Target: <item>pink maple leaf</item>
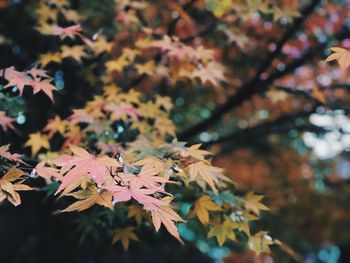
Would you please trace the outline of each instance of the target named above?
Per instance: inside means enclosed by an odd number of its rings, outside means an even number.
[[[45,70],[34,68],[31,69],[26,72],[26,73],[31,75],[34,79],[45,78],[51,78],[49,77],[51,76],[47,75],[47,71]]]
[[[124,176],[124,180],[131,182],[131,183],[134,182],[140,185],[159,192],[166,193],[162,188],[161,190],[161,183],[166,183],[171,182],[165,178],[158,175],[159,174],[159,170],[155,168],[148,166],[143,166],[141,170],[138,175],[131,174],[127,174]]]
[[[13,130],[15,130],[15,128],[12,123],[14,122],[14,119],[5,115],[7,114],[3,111],[0,111],[0,124],[4,131],[7,131],[8,127],[9,128]]]
[[[86,178],[91,179],[97,183],[97,185],[101,185],[107,176],[109,176],[109,171],[107,167],[113,166],[114,167],[118,167],[120,166],[119,162],[115,159],[105,156],[97,157],[88,153],[85,149],[71,145],[70,149],[74,155],[72,156],[67,155],[63,155],[53,160],[54,164],[61,167],[61,172],[67,172],[61,181],[61,184],[56,193],[61,191],[71,184],[73,184],[78,181],[85,177]]]
[[[60,176],[58,169],[57,169],[50,167],[46,167],[44,161],[43,161],[39,163],[38,163],[35,168],[34,168],[37,175],[47,180],[50,180],[52,176],[53,177],[59,180],[62,180],[63,178],[61,174]]]
[[[20,95],[22,95],[25,86],[31,86],[33,89],[33,93],[35,94],[42,90],[53,102],[53,96],[52,91],[57,90],[55,86],[51,84],[52,79],[48,76],[46,71],[41,69],[33,68],[25,72],[17,71],[14,67],[10,67],[0,71],[0,76],[2,73],[3,77],[9,82],[5,85],[5,89],[10,87],[15,86],[19,89]]]
[[[49,79],[43,79],[45,80],[37,81],[33,81],[32,84],[34,94],[39,93],[37,92],[42,91],[53,101],[53,95],[52,91],[57,89],[55,86],[50,83],[53,80]]]
[[[81,26],[79,24],[71,26],[65,28],[57,26],[55,29],[55,34],[60,36],[63,37],[68,37],[72,38],[76,35],[80,35],[80,34],[83,30]]]
[[[20,162],[24,164],[26,163],[24,162],[20,159],[21,155],[16,153],[13,154],[8,151],[9,149],[9,145],[2,145],[4,146],[0,146],[0,157],[4,158],[11,161]]]
[[[26,73],[15,70],[15,68],[14,67],[10,67],[1,71],[0,74],[3,74],[4,78],[9,82],[5,85],[5,88],[11,87],[16,85],[20,92],[20,95],[22,95],[23,91],[25,86],[29,86],[32,85],[32,81],[33,81]]]
[[[107,186],[104,188],[113,193],[113,198],[114,202],[123,202],[128,201],[133,198],[135,200],[141,204],[145,206],[143,207],[148,210],[157,209],[157,206],[166,205],[164,202],[149,195],[156,193],[155,189],[140,188],[142,187],[142,185],[135,181],[129,183],[129,185],[125,186],[114,185],[110,186]]]

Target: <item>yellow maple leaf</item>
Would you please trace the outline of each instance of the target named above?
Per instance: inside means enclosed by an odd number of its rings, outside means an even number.
[[[107,67],[108,72],[116,71],[120,71],[125,67],[131,64],[139,53],[140,53],[139,50],[133,50],[128,48],[124,48],[123,51],[122,55],[115,60],[112,60],[105,63],[106,69]]]
[[[60,10],[64,16],[68,21],[72,21],[77,23],[82,19],[82,15],[80,15],[77,11],[70,9],[62,9]]]
[[[107,191],[98,191],[97,187],[92,185],[85,189],[81,190],[71,193],[66,194],[66,196],[70,196],[74,197],[80,200],[75,202],[60,212],[68,212],[77,211],[79,212],[87,209],[91,207],[96,204],[109,208],[112,210],[113,209],[112,198],[112,193]]]
[[[158,132],[161,137],[163,137],[167,134],[171,135],[175,137],[176,135],[176,127],[172,121],[172,120],[169,119],[165,117],[158,116],[155,120],[154,126]]]
[[[203,150],[200,149],[201,145],[202,144],[195,144],[187,148],[187,153],[191,156],[199,160],[205,161],[205,157],[211,155],[211,153],[209,151]]]
[[[150,169],[148,170],[154,169],[159,173],[163,172],[165,168],[165,162],[162,160],[156,157],[152,156],[149,156],[134,163],[132,164],[136,165],[140,165],[143,166],[143,169]]]
[[[218,178],[219,178],[223,177],[222,172],[222,168],[212,166],[202,161],[191,164],[191,165],[188,166],[189,168],[190,181],[195,181],[200,185],[205,188],[205,184],[203,186],[203,183],[205,183],[209,185],[209,186],[213,191],[217,191],[216,186],[219,182]]]
[[[116,243],[117,241],[121,241],[123,248],[125,251],[128,250],[130,240],[139,241],[139,239],[135,233],[134,232],[135,227],[126,227],[124,228],[116,228],[112,243]]]
[[[267,235],[267,232],[263,231],[261,231],[250,237],[249,242],[249,246],[255,253],[259,254],[265,252],[265,253],[269,253],[271,252],[269,246],[270,245],[274,244],[274,243],[271,237]]]
[[[342,70],[346,70],[350,65],[350,51],[346,49],[338,47],[334,47],[330,50],[334,52],[334,53],[327,57],[325,61],[327,62],[331,61],[336,60],[338,61],[339,65]]]
[[[159,107],[163,107],[167,112],[170,112],[173,107],[173,104],[170,97],[168,97],[156,95],[156,99],[155,104],[159,106]]]
[[[62,120],[59,116],[55,116],[55,118],[49,120],[47,125],[45,126],[43,130],[45,131],[49,131],[49,135],[50,137],[54,135],[57,131],[58,132],[62,135],[65,135],[66,130],[69,124],[69,122],[65,120]]]
[[[20,170],[12,166],[0,180],[0,202],[7,198],[14,206],[18,206],[21,202],[20,196],[17,191],[21,191],[32,190],[32,188],[26,185],[22,184],[23,180],[18,181],[19,178],[25,174],[22,170]]]
[[[260,210],[268,210],[270,209],[260,202],[263,197],[262,195],[255,195],[254,192],[249,192],[245,197],[245,208],[253,212],[254,214],[259,215]]]
[[[60,52],[57,52],[53,53],[49,53],[41,55],[40,54],[39,63],[40,63],[42,67],[44,67],[50,63],[53,62],[61,63],[62,59],[62,57]]]
[[[75,46],[62,46],[61,49],[61,54],[62,58],[65,58],[70,57],[79,62],[81,62],[81,59],[88,56],[85,50],[84,46],[78,45]]]
[[[30,134],[29,138],[25,144],[24,146],[27,147],[31,147],[32,156],[35,156],[39,150],[43,148],[45,149],[49,149],[50,147],[49,141],[48,140],[48,136],[39,132],[38,133]]]
[[[136,64],[135,67],[140,75],[143,74],[149,75],[153,75],[155,71],[155,64],[153,60],[151,60],[143,64]]]
[[[213,212],[217,211],[221,211],[222,209],[212,201],[210,196],[208,195],[202,195],[195,203],[193,213],[194,213],[201,223],[205,225],[209,223],[209,212],[213,211]]]
[[[300,12],[295,8],[291,6],[285,6],[282,8],[275,6],[272,12],[274,16],[274,22],[275,22],[282,18],[285,18],[289,23],[293,21],[293,19],[300,16]]]
[[[130,218],[135,218],[135,220],[138,226],[141,225],[142,219],[143,217],[147,216],[147,215],[144,209],[137,205],[130,205],[128,208],[128,212],[127,217]]]
[[[114,44],[112,43],[114,42],[108,42],[105,37],[101,36],[94,42],[93,43],[92,49],[94,50],[96,54],[100,54],[104,52],[111,52],[112,49]]]
[[[217,241],[220,246],[222,246],[227,239],[234,240],[236,240],[236,236],[234,232],[234,231],[237,227],[237,224],[231,221],[230,219],[226,218],[223,223],[215,225],[210,227],[210,229],[208,233],[208,238],[215,237],[216,237]]]

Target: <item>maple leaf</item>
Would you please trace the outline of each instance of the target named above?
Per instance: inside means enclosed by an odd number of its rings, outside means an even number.
[[[6,112],[2,111],[0,111],[0,124],[3,130],[6,131],[8,130],[6,129],[10,129],[15,130],[15,127],[13,125],[14,119],[10,117],[6,116]]]
[[[325,61],[327,62],[335,60],[337,60],[341,69],[344,70],[346,70],[350,65],[350,51],[346,49],[338,47],[334,47],[330,50],[334,52],[334,53],[328,56]]]
[[[112,210],[113,209],[112,198],[112,193],[111,193],[107,191],[98,191],[97,187],[93,185],[92,185],[85,189],[74,192],[65,195],[74,197],[80,200],[75,202],[66,208],[61,211],[62,212],[68,212],[77,211],[79,212],[87,209],[91,207],[96,204],[106,207]]]
[[[80,143],[83,133],[80,128],[79,126],[73,125],[75,126],[70,126],[68,130],[65,134],[64,136],[66,139],[63,144],[62,147],[63,150],[71,145],[77,145]]]
[[[67,21],[70,21],[77,22],[82,19],[82,16],[74,10],[68,9],[61,9],[60,11],[62,12]]]
[[[96,54],[100,54],[104,52],[111,52],[112,49],[114,44],[112,42],[108,42],[105,37],[99,37],[93,44],[92,48],[95,52]]]
[[[126,186],[112,185],[108,185],[104,188],[113,193],[113,202],[124,202],[133,199],[140,203],[145,206],[143,207],[148,210],[157,209],[157,206],[165,205],[165,203],[158,199],[149,195],[156,193],[157,189],[152,189],[142,188],[142,183],[136,180],[131,182]]]
[[[30,75],[35,79],[46,78],[50,78],[50,77],[47,73],[47,71],[42,69],[33,68],[31,69],[26,71],[26,73]]]
[[[133,50],[128,48],[124,48],[122,51],[122,55],[118,58],[116,60],[108,61],[105,65],[108,71],[109,72],[116,71],[120,71],[125,67],[132,63],[136,57],[140,52],[137,50]]]
[[[214,211],[214,212],[221,211],[223,210],[216,204],[212,201],[210,196],[206,195],[204,195],[197,199],[194,206],[193,212],[197,217],[201,223],[205,225],[209,223],[209,212]]]
[[[35,156],[39,150],[43,148],[45,149],[49,149],[50,147],[48,139],[48,136],[40,133],[39,131],[38,133],[32,134],[29,135],[29,139],[27,141],[24,146],[29,147],[31,147],[32,156]]]
[[[103,156],[97,157],[88,153],[85,149],[71,145],[69,147],[74,156],[63,155],[51,161],[56,165],[61,167],[61,171],[65,174],[61,182],[61,184],[56,193],[61,191],[71,184],[73,184],[82,179],[80,178],[86,178],[94,180],[98,185],[101,185],[106,177],[110,175],[107,167],[119,167],[120,165],[118,161],[107,156]]]
[[[141,225],[142,219],[144,217],[147,215],[145,212],[146,211],[139,206],[137,205],[131,205],[129,206],[128,207],[128,212],[127,217],[130,218],[135,218],[137,225]]]
[[[164,108],[167,112],[170,112],[172,110],[173,106],[173,104],[170,98],[169,97],[165,97],[157,95],[156,94],[156,99],[155,104],[159,106]]]
[[[31,86],[33,81],[33,79],[29,77],[26,73],[15,70],[15,68],[14,67],[10,67],[3,70],[5,72],[4,77],[8,82],[5,86],[5,88],[16,86],[20,92],[20,95],[22,95],[23,91],[25,86]],[[0,72],[0,73],[4,73],[2,72]]]
[[[52,102],[53,100],[53,95],[52,91],[57,90],[57,88],[49,82],[53,81],[51,80],[53,79],[43,79],[45,80],[37,81],[33,81],[32,84],[34,94],[38,93],[39,91],[43,91],[51,100]]]
[[[89,113],[84,109],[74,109],[72,114],[68,117],[68,120],[72,121],[74,123],[82,122],[83,123],[89,123],[93,122],[94,118],[92,117],[90,113]]]
[[[6,197],[14,206],[18,206],[21,202],[20,196],[19,195],[17,191],[23,191],[32,190],[32,188],[26,185],[22,184],[23,180],[17,181],[21,177],[26,174],[23,171],[18,169],[12,166],[0,180],[0,201],[3,201]]]
[[[82,62],[81,59],[88,56],[84,48],[84,46],[80,46],[78,45],[76,46],[71,46],[73,47],[67,46],[62,46],[61,49],[61,54],[62,58],[70,57],[79,62]]]
[[[249,192],[245,197],[245,208],[253,212],[254,214],[259,215],[259,211],[262,210],[268,210],[270,209],[261,203],[260,202],[263,197],[262,195],[255,195],[254,192]]]
[[[226,81],[226,78],[224,74],[226,70],[225,71],[225,67],[217,62],[213,61],[212,61],[203,66],[201,66],[196,70],[192,72],[192,76],[194,77],[198,77],[204,85],[208,82],[215,86],[219,85],[220,80],[221,81]]]
[[[65,135],[65,132],[68,125],[68,121],[64,120],[63,122],[59,116],[55,116],[55,118],[49,120],[47,125],[44,127],[43,131],[48,131],[49,133],[49,137],[51,137],[57,132],[58,132],[62,135]]]
[[[249,246],[254,252],[258,254],[263,253],[269,253],[271,252],[269,246],[270,245],[274,244],[274,243],[271,237],[267,235],[267,232],[263,231],[261,231],[250,237],[249,242]]]
[[[47,75],[46,71],[34,68],[26,72],[21,72],[16,70],[12,67],[3,70],[5,71],[4,77],[8,82],[5,87],[6,88],[10,87],[15,86],[19,89],[21,96],[25,86],[31,86],[33,89],[33,93],[35,94],[41,90],[45,92],[49,96],[52,101],[53,99],[52,90],[56,90],[56,87],[49,83],[53,80]]]
[[[153,75],[155,71],[155,64],[153,60],[151,60],[144,64],[136,64],[135,67],[137,70],[139,74]]]
[[[134,232],[135,227],[126,227],[124,228],[116,228],[112,243],[116,243],[117,241],[121,241],[123,248],[125,251],[128,250],[130,240],[139,241],[139,239],[135,233]]]
[[[170,200],[171,202],[172,198],[166,197],[161,200],[168,204],[168,205],[164,206],[160,206],[156,209],[151,210],[152,220],[154,226],[156,231],[159,231],[161,224],[163,224],[169,233],[173,236],[183,244],[183,242],[179,235],[178,229],[177,228],[174,222],[186,222],[169,206]]]
[[[176,152],[178,152],[180,156],[185,158],[192,157],[204,162],[209,163],[206,159],[205,161],[205,157],[209,156],[212,154],[208,151],[204,150],[200,150],[201,144],[196,144],[189,146],[191,147],[186,147],[186,142],[180,142],[176,140],[173,140],[172,144],[171,142],[172,149]]]
[[[53,53],[49,53],[41,55],[40,54],[39,62],[43,68],[44,67],[45,67],[52,62],[61,63],[62,59],[62,57],[61,52],[55,52]]]
[[[111,120],[117,120],[119,119],[126,120],[128,115],[130,117],[134,120],[136,120],[139,115],[140,117],[140,112],[132,105],[124,103],[117,104],[113,103],[108,103],[104,108],[105,111],[111,112]]]
[[[50,181],[52,177],[53,177],[59,180],[62,180],[63,178],[60,174],[58,169],[57,169],[50,167],[46,167],[44,161],[38,163],[34,169],[34,173],[43,178],[46,180]]]
[[[222,169],[221,168],[212,166],[205,163],[201,161],[202,162],[197,162],[190,165],[189,166],[190,181],[197,181],[197,183],[201,183],[199,182],[202,181],[209,185],[210,187],[213,191],[217,191],[215,184],[218,184],[218,175],[222,173]]]
[[[216,237],[217,241],[220,246],[222,246],[227,239],[234,240],[236,240],[236,236],[234,232],[234,231],[237,227],[237,224],[233,222],[230,219],[226,218],[223,223],[215,225],[210,227],[210,229],[208,233],[208,238],[215,237]]]
[[[63,28],[63,27],[56,26],[55,30],[55,34],[63,38],[67,37],[74,38],[74,36],[79,35],[83,31],[82,27],[78,24],[77,25],[73,25],[68,27]]]
[[[290,6],[281,8],[275,6],[272,13],[273,13],[274,17],[273,19],[274,21],[275,22],[281,19],[281,18],[285,18],[288,22],[292,22],[294,18],[299,17],[301,16],[300,12],[297,9]]]
[[[159,117],[155,119],[154,127],[156,128],[160,136],[162,137],[168,134],[175,137],[176,135],[176,127],[172,121],[173,120],[171,120],[167,118],[161,118],[161,116],[159,116]]]
[[[143,166],[142,169],[151,170],[155,170],[155,175],[156,173],[160,173],[165,170],[165,165],[164,161],[156,157],[152,156],[149,156],[134,163],[132,164],[134,165],[138,165]]]
[[[127,174],[122,178],[125,180],[129,182],[135,182],[135,184],[143,186],[150,189],[154,189],[158,191],[160,191],[160,183],[164,183],[169,182],[166,178],[159,176],[158,177],[159,171],[159,170],[148,165],[149,166],[144,166],[142,167],[140,172],[136,175],[132,174]]]
[[[20,158],[22,156],[16,153],[13,154],[8,151],[9,149],[9,145],[2,145],[4,146],[0,146],[0,157],[4,158],[11,161],[19,162],[24,163]]]

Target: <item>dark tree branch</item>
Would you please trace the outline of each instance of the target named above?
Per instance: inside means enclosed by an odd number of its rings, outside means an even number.
[[[312,101],[318,104],[322,105],[322,103],[316,98],[312,95],[312,91],[308,91],[300,89],[296,89],[291,87],[285,86],[275,86],[276,89],[284,91],[287,93],[296,95],[300,95],[307,99]],[[350,90],[350,84],[341,83],[339,84],[335,84],[328,86],[320,87],[320,90],[327,90],[342,89],[346,89]]]
[[[311,95],[313,94],[309,91],[302,90],[289,87],[285,86],[276,86],[275,88],[279,90],[281,90],[287,93],[291,93],[290,94],[303,96],[303,97],[316,103],[319,104],[320,102],[320,101]]]
[[[300,59],[286,67],[286,69],[282,71],[278,71],[273,74],[267,79],[263,81],[260,79],[260,75],[270,67],[273,61],[280,53],[285,43],[298,31],[300,27],[321,1],[319,0],[313,0],[310,5],[301,11],[301,16],[294,20],[292,27],[288,30],[277,44],[275,50],[271,53],[268,56],[260,65],[254,77],[240,88],[239,91],[229,98],[226,103],[215,108],[210,117],[202,121],[185,131],[178,134],[179,140],[186,140],[190,139],[220,119],[221,116],[239,105],[244,101],[252,97],[256,93],[261,91],[267,88],[271,82],[278,78],[287,74],[303,63],[307,59],[311,56],[307,53],[305,59]],[[314,52],[308,52],[312,55]]]
[[[193,40],[198,37],[202,37],[208,34],[217,28],[216,27],[218,21],[216,17],[210,12],[209,11],[207,16],[206,14],[206,20],[210,20],[210,23],[203,29],[198,32],[197,31],[194,35],[179,39],[183,42],[189,42]]]

